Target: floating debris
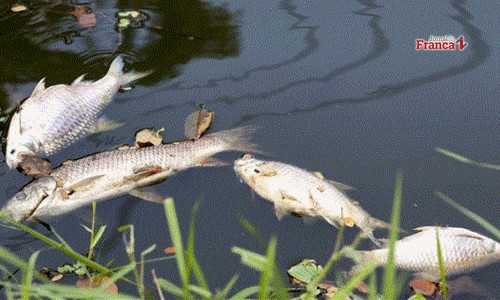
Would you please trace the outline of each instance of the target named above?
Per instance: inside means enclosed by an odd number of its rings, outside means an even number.
[[[163,143],[163,139],[161,135],[160,136],[160,132],[164,131],[164,127],[156,132],[155,130],[148,128],[140,130],[136,133],[135,138],[135,147],[140,148],[152,146],[158,146],[162,144]]]
[[[409,283],[409,285],[410,289],[416,293],[418,293],[427,296],[431,296],[435,295],[435,294],[438,289],[438,284],[431,280],[422,278],[415,278],[417,279],[412,279]]]
[[[81,278],[76,281],[76,287],[81,288],[86,288],[95,289],[99,288],[102,284],[107,284],[106,282],[111,279],[110,278],[110,277],[106,275],[98,275],[91,277],[91,279],[85,277]],[[114,282],[110,284],[104,289],[104,292],[111,294],[118,294],[118,288],[117,286]]]
[[[40,158],[33,156],[28,155],[24,155],[18,166],[24,173],[28,175],[36,178],[49,175],[53,171],[50,162],[45,159]]]
[[[214,112],[204,109],[202,105],[199,110],[191,114],[186,118],[185,125],[185,129],[184,131],[187,138],[193,139],[197,139],[201,137],[210,127],[213,121],[214,117]]]

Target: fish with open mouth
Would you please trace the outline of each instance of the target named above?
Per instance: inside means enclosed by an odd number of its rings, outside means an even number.
[[[255,146],[249,140],[253,131],[252,127],[241,127],[202,136],[198,139],[191,139],[178,142],[140,148],[119,149],[103,152],[65,163],[54,169],[50,175],[34,180],[28,184],[10,200],[6,204],[4,208],[8,215],[17,220],[30,219],[41,219],[66,213],[96,201],[100,201],[129,193],[138,197],[143,198],[139,188],[156,184],[179,172],[192,167],[215,166],[223,164],[211,156],[218,153],[228,151],[255,151]]]
[[[240,179],[252,188],[261,197],[274,203],[275,213],[280,220],[286,213],[298,216],[321,217],[336,228],[342,225],[351,227],[358,226],[375,244],[380,245],[373,235],[374,228],[389,228],[390,224],[372,217],[355,202],[353,201],[338,188],[338,184],[327,180],[319,172],[313,173],[291,165],[274,161],[267,161],[256,159],[250,154],[246,154],[235,161],[234,168]]]
[[[124,63],[122,57],[118,56],[112,62],[106,75],[95,82],[84,81],[84,75],[77,78],[71,85],[59,84],[45,88],[45,78],[41,79],[34,89],[30,97],[26,99],[12,115],[7,132],[5,153],[7,165],[12,169],[18,167],[19,163],[27,156],[48,156],[60,150],[82,138],[94,133],[115,128],[121,125],[102,116],[103,109],[110,103],[120,87],[150,74],[152,72],[123,72]]]
[[[414,273],[418,277],[424,278],[436,281],[440,278],[440,274],[438,261],[437,236],[439,237],[440,245],[444,267],[447,276],[462,274],[467,273],[491,264],[500,262],[500,244],[492,239],[467,229],[455,227],[427,226],[416,228],[417,232],[400,240],[395,243],[395,264],[396,268]],[[356,260],[363,263],[370,261],[375,261],[378,265],[383,266],[387,263],[389,251],[388,247],[369,251],[354,251],[351,256]]]

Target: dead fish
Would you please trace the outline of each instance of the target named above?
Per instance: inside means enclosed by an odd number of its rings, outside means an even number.
[[[322,218],[335,227],[346,225],[350,227],[357,226],[371,239],[378,245],[381,245],[374,237],[372,231],[376,228],[388,228],[389,224],[372,217],[358,205],[353,204],[351,199],[341,191],[331,182],[316,174],[285,163],[259,160],[248,153],[235,161],[234,168],[239,177],[257,193],[263,198],[273,202],[276,214],[279,219],[288,214],[303,216],[318,217]]]
[[[436,235],[438,232],[445,272],[449,276],[467,273],[488,265],[500,262],[500,244],[492,239],[464,228],[451,227],[427,226],[414,229],[420,231],[404,238],[396,242],[395,247],[395,264],[398,269],[405,270],[414,273],[418,277],[429,279],[434,281],[438,281],[440,277],[438,262],[437,242]],[[361,262],[374,261],[381,266],[386,265],[389,251],[388,247],[369,251],[355,251],[353,255],[355,259]]]
[[[50,175],[33,181],[24,187],[5,206],[5,211],[16,220],[57,216],[71,211],[95,201],[100,201],[128,193],[138,196],[144,196],[137,189],[155,184],[185,169],[200,166],[218,166],[224,164],[211,156],[218,153],[228,151],[254,151],[256,146],[249,141],[253,129],[249,127],[238,128],[206,135],[196,140],[188,140],[157,146],[108,151],[88,156],[57,167]],[[142,197],[148,200],[158,200],[148,197]]]
[[[29,98],[24,101],[11,117],[6,143],[6,162],[11,169],[16,168],[24,156],[48,156],[60,150],[82,138],[96,132],[113,129],[121,125],[102,116],[103,109],[109,104],[121,85],[127,84],[150,74],[152,72],[123,72],[124,63],[122,57],[118,56],[112,63],[106,75],[102,78],[94,82],[84,81],[84,75],[80,76],[70,85],[60,84],[45,88],[45,77],[37,84]]]

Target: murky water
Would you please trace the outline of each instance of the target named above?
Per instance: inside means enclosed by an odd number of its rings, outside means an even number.
[[[31,4],[25,12],[12,13],[9,5],[2,4],[0,18],[0,109],[9,111],[30,94],[37,81],[46,76],[48,84],[69,83],[84,72],[96,79],[104,73],[113,55],[123,53],[130,67],[141,70],[154,69],[155,73],[126,93],[119,94],[105,112],[109,118],[127,123],[122,128],[90,137],[50,158],[54,164],[132,142],[134,132],[143,127],[165,128],[165,141],[182,140],[184,117],[202,103],[217,114],[213,131],[244,125],[259,126],[255,140],[268,157],[312,170],[321,170],[325,176],[358,187],[351,195],[376,217],[389,220],[396,169],[405,172],[402,226],[406,228],[438,224],[463,227],[483,233],[483,229],[436,198],[433,193],[438,189],[499,227],[498,171],[478,168],[455,161],[436,152],[434,147],[441,147],[481,161],[498,163],[499,70],[498,65],[500,35],[495,21],[500,12],[496,1],[472,1],[428,2],[410,1],[385,3],[376,1],[209,1],[71,1],[89,8],[76,13],[73,5]],[[309,224],[292,217],[276,220],[271,204],[258,197],[253,198],[248,188],[239,182],[231,167],[188,170],[155,187],[160,194],[174,197],[182,229],[187,232],[191,210],[196,199],[203,198],[196,220],[196,252],[212,289],[222,288],[235,272],[240,274],[239,288],[258,282],[258,274],[242,266],[230,247],[239,246],[262,252],[257,242],[238,222],[240,216],[247,217],[265,237],[278,236],[278,260],[283,269],[304,258],[314,258],[323,264],[333,248],[336,230],[324,222],[318,221]],[[135,224],[138,252],[155,243],[159,247],[150,257],[164,256],[162,249],[171,245],[162,206],[125,196],[98,204],[98,220],[108,226],[106,238],[100,249],[99,261],[104,263],[114,259],[116,265],[127,262],[122,238],[114,229],[128,223]],[[79,224],[89,222],[90,209],[71,214],[50,222],[74,248],[83,251],[88,248],[88,235]],[[415,51],[415,39],[429,39],[430,35],[463,37],[467,47],[462,51]],[[3,203],[30,179],[0,164],[0,193]],[[498,297],[498,264],[475,272],[470,275],[493,295]],[[4,238],[3,242],[24,257],[43,245],[30,239]],[[147,265],[157,270],[159,276],[175,280],[176,266],[172,260]],[[40,266],[54,267],[68,259],[52,251],[45,251],[40,257]],[[141,13],[136,19],[119,22],[125,12],[135,10]],[[239,153],[227,153],[220,157],[232,161]],[[347,238],[351,240],[357,230],[350,230]]]

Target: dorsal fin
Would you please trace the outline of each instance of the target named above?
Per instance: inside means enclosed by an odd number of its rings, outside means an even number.
[[[42,78],[37,84],[34,89],[31,95],[31,97],[34,97],[45,90],[45,78]]]
[[[77,84],[83,82],[84,78],[86,74],[83,74],[77,78],[73,81],[71,85]]]

